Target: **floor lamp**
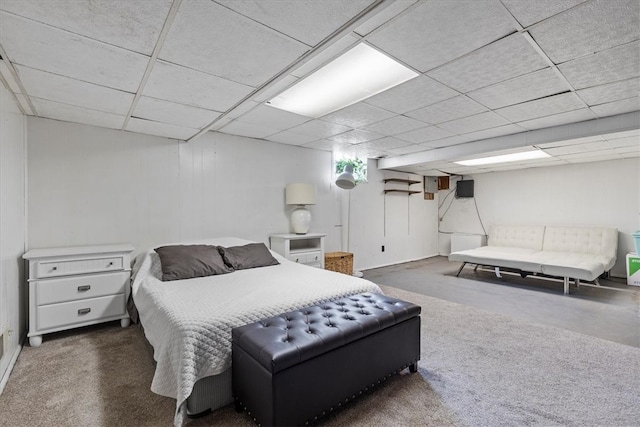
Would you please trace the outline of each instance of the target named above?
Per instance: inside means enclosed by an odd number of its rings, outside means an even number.
[[[340,174],[336,180],[336,185],[340,188],[347,190],[351,190],[355,187],[356,183],[353,174],[353,165],[346,165],[344,172]],[[348,205],[347,228],[347,252],[349,251],[350,237],[350,221],[351,199],[351,194],[349,191],[348,200]],[[363,273],[359,271],[353,271],[353,276],[359,277],[363,277]]]

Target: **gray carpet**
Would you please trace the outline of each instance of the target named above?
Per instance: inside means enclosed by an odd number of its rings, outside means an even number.
[[[640,349],[544,325],[533,324],[462,305],[385,286],[386,294],[415,302],[422,306],[422,357],[418,374],[403,373],[387,381],[373,393],[362,398],[325,420],[324,425],[347,426],[391,425],[398,426],[511,426],[515,425],[614,426],[640,426]],[[153,370],[150,352],[139,327],[121,329],[117,322],[46,336],[41,347],[23,349],[0,400],[0,426],[159,426],[171,424],[175,405],[174,400],[158,396],[149,391]],[[188,420],[188,425],[252,425],[246,416],[227,407],[201,418]]]

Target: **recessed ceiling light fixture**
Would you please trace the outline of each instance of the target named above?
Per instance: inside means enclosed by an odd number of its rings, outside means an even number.
[[[534,151],[529,151],[488,157],[454,162],[454,163],[466,166],[474,166],[490,164],[509,162],[528,160],[549,157],[551,156],[542,150],[532,150]]]
[[[360,101],[398,85],[420,75],[384,54],[365,44],[361,43],[316,71],[266,103],[271,106],[308,117],[317,118]]]

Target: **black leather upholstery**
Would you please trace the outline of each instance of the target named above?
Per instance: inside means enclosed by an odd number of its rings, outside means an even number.
[[[265,319],[258,322],[232,329],[232,341],[242,348],[268,370],[274,373],[337,348],[420,314],[421,307],[414,304],[378,294],[359,294]]]
[[[232,331],[233,359],[232,363],[233,391],[237,409],[245,409],[260,425],[294,425],[309,422],[337,408],[391,375],[408,366],[415,372],[420,353],[420,306],[382,295],[372,294],[361,294],[305,308],[237,328]]]

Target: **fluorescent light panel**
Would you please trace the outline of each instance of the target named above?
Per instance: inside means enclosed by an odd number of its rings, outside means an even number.
[[[271,106],[308,117],[317,118],[358,102],[398,85],[415,77],[419,74],[369,46],[361,43],[316,71],[279,95],[266,103]]]
[[[461,161],[455,162],[454,163],[466,166],[473,166],[519,161],[550,157],[550,155],[541,150],[536,150],[532,151],[529,151],[509,154]]]

